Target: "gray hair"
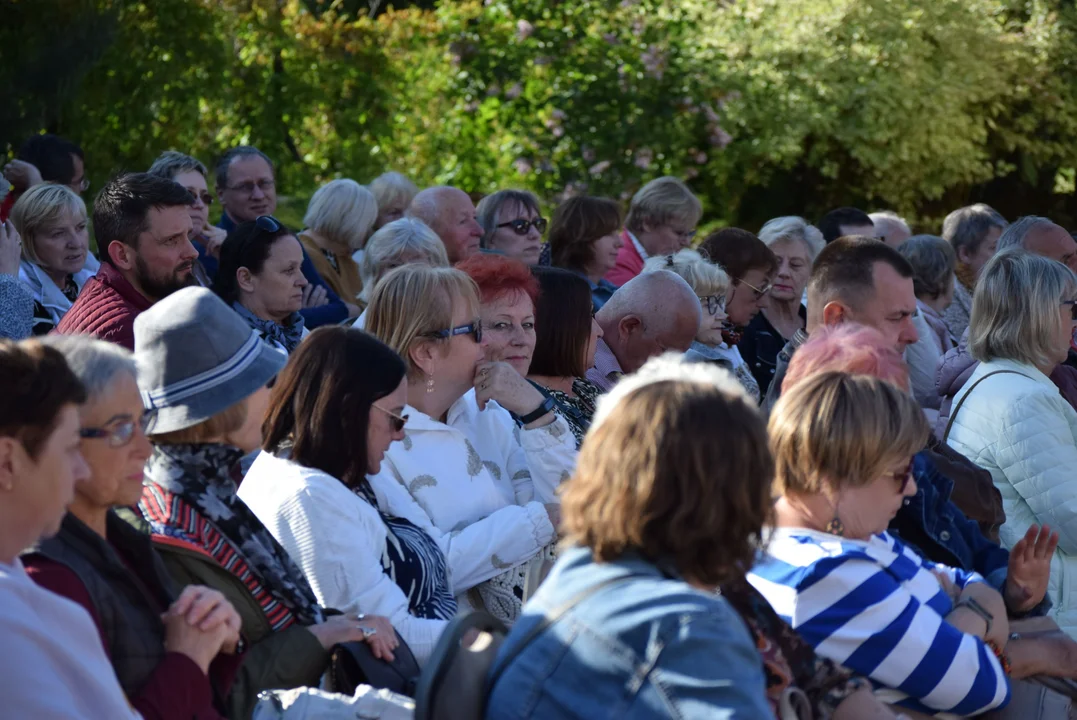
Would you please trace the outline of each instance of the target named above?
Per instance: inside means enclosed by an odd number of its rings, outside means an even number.
[[[889,236],[888,228],[896,228],[906,234],[911,236],[912,232],[907,222],[895,212],[887,210],[870,213],[869,216],[875,226],[876,230],[881,232],[882,236],[885,238]]]
[[[275,173],[275,168],[271,159],[263,152],[252,146],[243,145],[230,149],[221,156],[215,167],[215,175],[216,187],[222,189],[227,188],[228,176],[229,168],[234,161],[241,158],[258,157],[262,158],[269,166],[271,170]]]
[[[309,228],[332,242],[346,245],[354,252],[364,247],[378,214],[378,206],[374,195],[366,188],[351,179],[336,179],[318,189],[311,198],[303,222]]]
[[[1006,229],[1007,221],[993,208],[983,203],[979,203],[952,211],[944,220],[941,236],[954,247],[955,253],[964,248],[971,254],[975,254],[992,228]]]
[[[444,245],[435,232],[420,220],[413,218],[403,218],[387,224],[374,233],[367,243],[360,267],[360,272],[363,288],[359,298],[367,302],[376,283],[388,272],[406,261],[415,262],[414,257],[420,258],[432,267],[450,267]]]
[[[162,153],[152,164],[147,172],[152,175],[171,180],[177,175],[188,172],[195,171],[206,177],[207,169],[205,165],[194,157],[173,150],[169,150]]]
[[[491,236],[496,232],[501,209],[506,205],[515,205],[540,215],[540,208],[538,198],[530,192],[522,190],[501,190],[483,198],[477,206],[477,221],[482,227],[484,232],[480,242],[482,248],[488,248]]]
[[[403,209],[407,208],[418,193],[418,189],[407,177],[397,172],[386,172],[371,181],[368,188],[373,194],[380,210],[395,204],[399,203]]]
[[[1057,333],[1061,300],[1072,299],[1077,289],[1077,274],[1059,262],[1018,249],[1011,249],[997,254],[985,264],[974,293],[970,317],[968,348],[972,356],[982,362],[1003,359],[1044,367],[1054,363],[1054,339]]]
[[[998,251],[1013,248],[1020,248],[1025,249],[1025,242],[1028,237],[1035,229],[1047,226],[1055,226],[1054,222],[1043,216],[1023,216],[1006,228],[999,239],[997,247]]]
[[[741,384],[730,371],[714,363],[690,361],[685,355],[674,352],[668,352],[650,359],[636,372],[626,377],[619,382],[607,393],[600,398],[588,432],[592,432],[612,414],[625,398],[644,387],[657,383],[674,381],[706,386],[717,387],[734,396],[743,398],[747,402],[749,397]],[[755,407],[754,401],[748,404]]]
[[[137,369],[134,355],[127,349],[113,343],[101,340],[89,335],[49,335],[38,339],[43,343],[59,351],[65,358],[69,367],[85,387],[89,401],[93,401],[106,391],[119,376],[127,373],[133,379],[137,379]]]
[[[674,177],[664,176],[648,182],[633,196],[625,222],[625,227],[634,232],[642,231],[645,225],[656,227],[666,225],[674,221],[678,221],[694,229],[699,222],[702,215],[702,206],[700,201],[682,181]]]
[[[810,262],[814,262],[819,253],[825,246],[825,241],[821,231],[802,217],[794,216],[784,216],[768,220],[759,231],[758,238],[769,247],[779,242],[794,240],[800,241],[807,248]]]
[[[913,269],[914,293],[919,298],[935,299],[945,294],[952,284],[957,262],[956,254],[950,244],[940,237],[925,234],[911,237],[898,247],[898,251],[909,263]]]

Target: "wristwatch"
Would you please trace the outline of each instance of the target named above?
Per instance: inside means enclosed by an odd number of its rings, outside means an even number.
[[[973,598],[969,597],[958,602],[955,608],[965,607],[982,618],[986,623],[987,629],[985,634],[989,634],[991,630],[993,622],[993,615],[985,608]]]
[[[555,406],[553,399],[549,397],[544,397],[543,401],[537,409],[525,415],[516,417],[517,424],[521,427],[525,426],[541,418],[554,410]]]

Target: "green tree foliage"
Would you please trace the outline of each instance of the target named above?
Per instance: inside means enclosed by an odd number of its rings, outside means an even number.
[[[1067,0],[444,0],[439,3],[342,0],[7,0],[2,46],[19,48],[1,71],[16,99],[0,109],[0,124],[10,152],[28,132],[52,129],[83,144],[95,185],[117,170],[145,168],[164,148],[182,149],[209,161],[234,143],[255,143],[278,161],[284,192],[303,196],[330,177],[349,176],[364,182],[387,168],[405,172],[420,184],[451,183],[481,193],[508,186],[528,187],[549,201],[582,191],[626,198],[645,181],[667,173],[687,178],[704,201],[708,221],[756,227],[771,216],[795,212],[814,217],[839,204],[892,208],[931,224],[953,207],[976,199],[996,203],[1005,213],[1052,212],[1069,220],[1077,171],[1077,9]]]

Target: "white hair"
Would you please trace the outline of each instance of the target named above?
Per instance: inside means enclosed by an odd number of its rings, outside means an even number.
[[[360,266],[360,272],[363,288],[360,298],[366,301],[380,278],[390,270],[398,266],[409,257],[421,259],[432,267],[449,267],[449,262],[443,243],[432,229],[416,218],[403,218],[382,226],[368,241]]]
[[[304,220],[306,226],[328,240],[347,245],[353,251],[363,248],[378,215],[378,206],[374,195],[366,188],[351,179],[338,179],[330,182],[318,189],[311,198]]]
[[[758,238],[769,247],[779,242],[795,240],[800,241],[807,249],[810,263],[815,259],[825,246],[825,241],[821,231],[802,217],[796,216],[782,216],[767,221],[760,230]]]
[[[869,215],[876,229],[884,238],[888,238],[892,235],[894,230],[904,233],[907,236],[911,236],[912,232],[909,226],[905,220],[897,214],[891,211],[878,211],[870,214]]]
[[[397,204],[406,210],[418,192],[417,187],[405,176],[397,172],[386,172],[370,182],[369,188],[375,197],[380,210]]]
[[[589,431],[590,434],[607,419],[629,395],[642,388],[656,383],[669,381],[716,387],[727,393],[740,397],[749,405],[754,405],[741,384],[730,371],[714,363],[691,361],[680,353],[668,352],[663,355],[651,358],[635,373],[625,377],[614,386],[611,391],[600,397]]]
[[[88,400],[93,401],[108,389],[117,377],[126,373],[133,379],[137,379],[137,369],[134,355],[127,349],[113,343],[101,340],[89,335],[50,335],[38,339],[43,343],[59,351],[65,358],[69,367],[86,389]]]

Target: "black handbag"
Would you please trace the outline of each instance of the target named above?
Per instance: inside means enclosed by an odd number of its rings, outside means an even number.
[[[420,673],[420,668],[411,650],[398,634],[399,646],[393,650],[394,660],[389,662],[375,657],[368,643],[356,641],[337,644],[331,650],[328,684],[330,691],[351,696],[359,685],[364,684],[376,688],[382,688],[413,698]]]

